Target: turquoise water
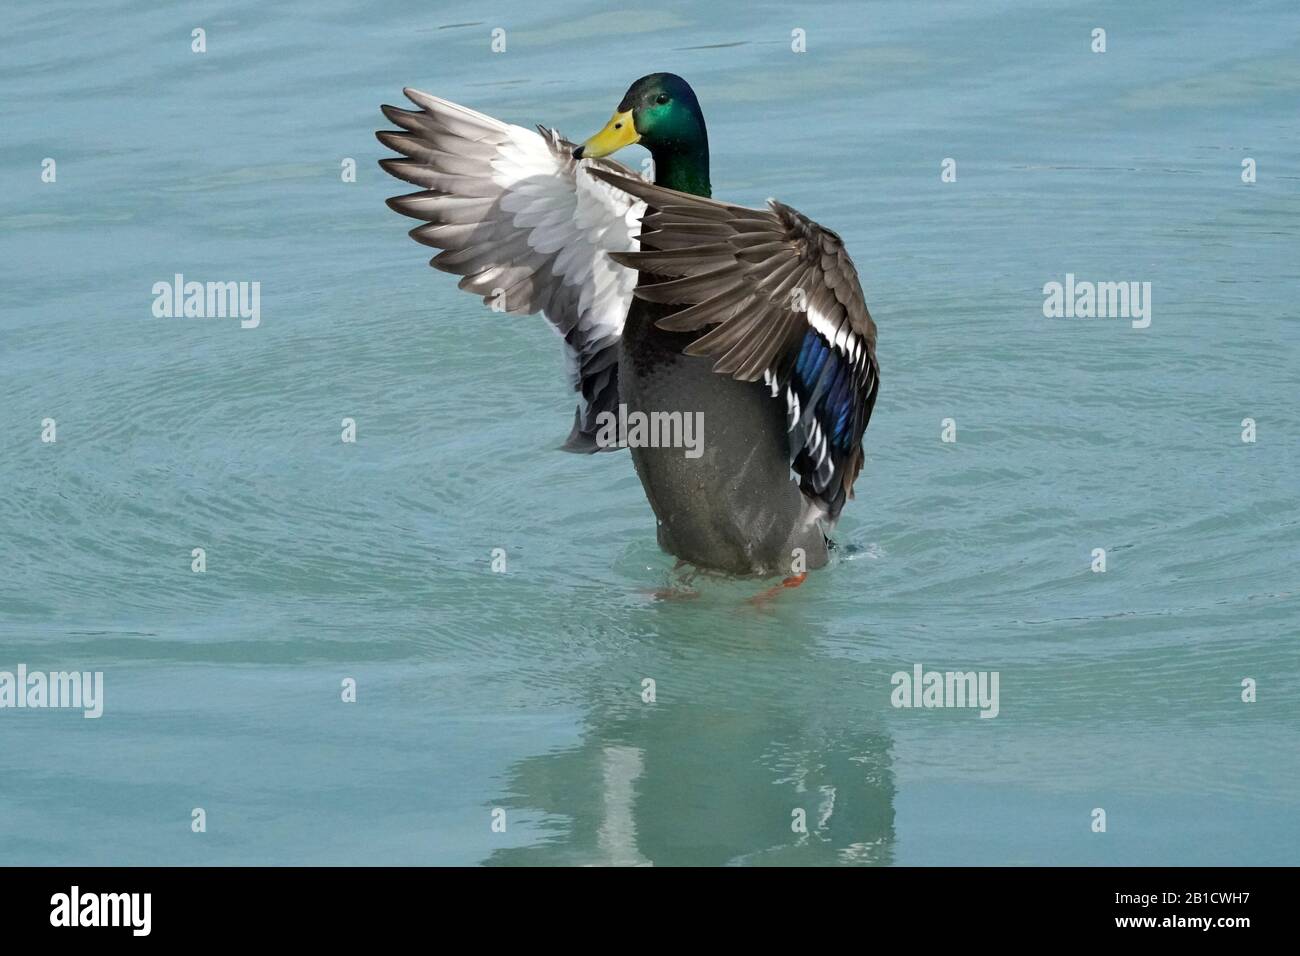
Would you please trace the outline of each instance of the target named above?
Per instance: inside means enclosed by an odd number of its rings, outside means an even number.
[[[480,4],[43,4],[2,13],[0,208],[0,669],[103,671],[104,717],[57,710],[0,710],[0,861],[7,863],[1296,864],[1300,839],[1297,436],[1300,11],[1293,3],[843,3],[807,9],[728,1],[710,5]],[[879,331],[883,388],[867,438],[868,464],[841,524],[836,564],[760,607],[755,582],[704,581],[692,599],[660,600],[673,561],[656,549],[652,516],[627,457],[558,454],[572,417],[557,341],[539,318],[493,316],[433,269],[383,199],[405,190],[377,168],[379,108],[409,84],[523,125],[541,121],[580,139],[602,126],[631,80],[656,69],[682,73],[697,89],[710,125],[715,194],[751,205],[773,194],[840,232],[856,260]],[[261,323],[153,317],[152,284],[173,277],[261,282]],[[1000,714],[891,707],[892,673],[924,668],[999,672]],[[1042,288],[1065,278],[1152,283],[1152,322],[1044,318]],[[1092,28],[1107,29],[1107,53],[1090,52]],[[192,28],[207,30],[207,53],[190,52]],[[807,30],[807,53],[790,52],[793,28]],[[357,443],[340,441],[342,418],[356,419]],[[489,51],[494,27],[506,29],[506,53]],[[1242,679],[1257,680],[1258,701],[1242,703]],[[341,182],[343,159],[357,160],[357,182]]]

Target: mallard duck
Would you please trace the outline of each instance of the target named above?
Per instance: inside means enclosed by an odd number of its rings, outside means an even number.
[[[839,236],[779,201],[757,210],[711,199],[707,129],[696,95],[684,79],[658,72],[633,82],[605,128],[578,146],[550,128],[524,129],[416,90],[404,90],[417,110],[383,106],[383,114],[401,130],[380,131],[377,138],[404,157],[383,159],[383,169],[422,189],[387,201],[395,211],[425,222],[409,232],[415,240],[441,250],[430,265],[463,277],[458,284],[499,312],[542,313],[563,340],[578,404],[565,450],[590,453],[627,445],[657,521],[660,546],[694,567],[739,575],[788,575],[794,581],[828,561],[828,537],[863,465],[863,437],[879,390],[876,333],[852,262]],[[610,424],[638,415],[700,420],[705,428],[697,453],[611,438]],[[653,183],[606,156],[639,142],[653,158]]]

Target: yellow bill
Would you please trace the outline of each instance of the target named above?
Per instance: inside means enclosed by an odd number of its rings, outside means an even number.
[[[632,110],[615,113],[605,127],[576,149],[573,154],[575,159],[604,157],[626,146],[637,143],[641,137],[634,127]]]

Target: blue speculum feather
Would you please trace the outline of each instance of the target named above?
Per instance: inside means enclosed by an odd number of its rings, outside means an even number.
[[[828,395],[824,403],[827,410],[833,417],[831,428],[832,441],[839,449],[847,451],[851,443],[850,431],[851,427],[854,395],[851,386],[851,377],[849,364],[837,356],[838,371],[835,387]]]
[[[816,417],[836,451],[849,452],[853,443],[854,402],[855,396],[852,379],[852,369],[844,357],[833,350],[819,333],[810,329],[805,335],[789,382],[805,407],[818,390],[818,384],[824,377],[826,381],[814,410]]]
[[[810,330],[805,335],[800,354],[796,364],[796,374],[801,381],[811,387],[815,382],[829,351],[820,336],[815,332]],[[801,391],[801,398],[806,397]]]

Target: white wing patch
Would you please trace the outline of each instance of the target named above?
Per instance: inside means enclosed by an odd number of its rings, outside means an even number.
[[[636,237],[645,205],[587,174],[594,160],[573,161],[557,132],[548,129],[545,136],[518,126],[507,126],[505,138],[491,163],[493,182],[503,191],[498,206],[516,228],[527,233],[528,247],[553,259],[548,266],[551,275],[578,289],[577,327],[597,338],[620,335],[637,280],[636,272],[616,264],[605,254],[610,251],[633,251],[639,248]],[[551,316],[543,309],[561,328],[564,316]]]
[[[578,419],[567,447],[589,451],[592,405],[605,407],[618,400],[614,346],[619,338],[638,277],[637,272],[610,260],[609,252],[635,252],[645,203],[590,175],[593,168],[630,173],[625,167],[607,160],[573,160],[573,146],[552,129],[532,130],[502,122],[450,102],[409,88],[406,93],[420,111],[383,107],[384,114],[403,130],[380,132],[379,140],[405,156],[380,163],[394,176],[424,187],[426,191],[390,199],[390,205],[398,211],[431,224],[411,231],[414,239],[443,250],[430,264],[462,276],[461,288],[484,297],[486,303],[513,313],[541,311],[564,341],[572,385],[579,393]]]

